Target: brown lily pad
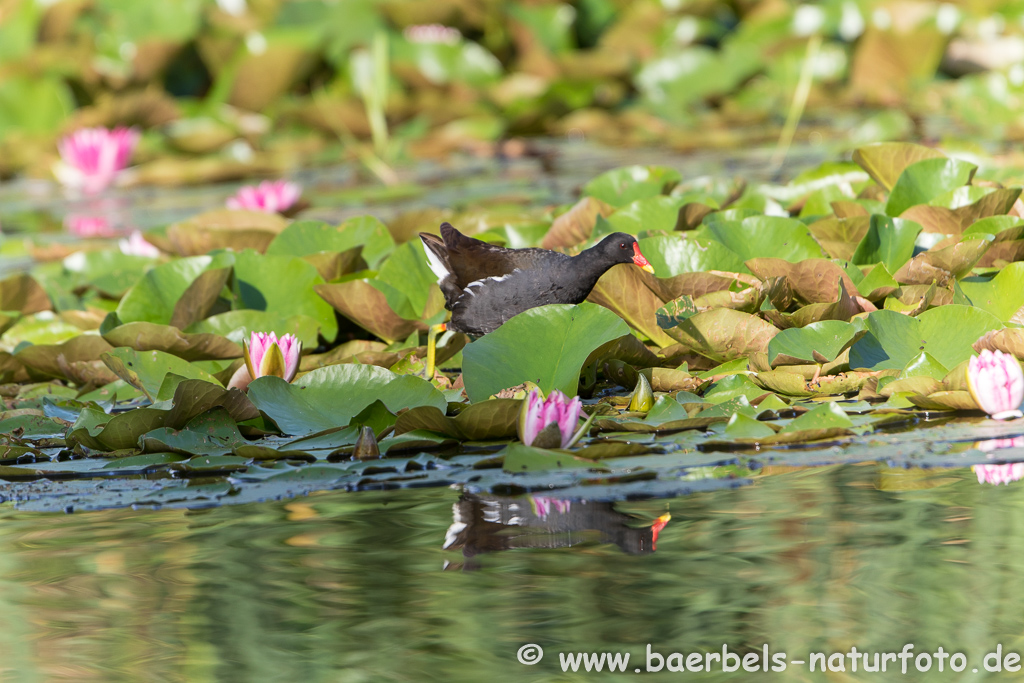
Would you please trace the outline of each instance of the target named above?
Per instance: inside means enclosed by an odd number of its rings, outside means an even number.
[[[920,284],[927,285],[934,282],[940,287],[945,287],[951,279],[959,279],[967,275],[979,261],[991,245],[991,238],[978,238],[966,240],[945,248],[935,248],[918,254],[900,268],[893,276],[900,284]]]
[[[0,280],[0,310],[9,311],[16,311],[26,315],[43,311],[52,310],[50,299],[40,284],[30,274],[22,273]]]
[[[367,278],[339,283],[318,284],[314,286],[315,292],[344,316],[356,324],[389,343],[406,338],[414,331],[426,331],[426,325],[419,321],[403,319],[390,308],[385,295],[373,286]]]
[[[220,335],[207,333],[192,334],[183,332],[176,327],[139,321],[127,323],[107,332],[103,337],[113,347],[127,346],[139,351],[160,350],[190,361],[228,359],[242,357],[242,346]]]
[[[541,242],[541,246],[546,249],[565,248],[571,247],[586,241],[593,232],[598,216],[607,218],[615,211],[614,207],[593,197],[584,196],[568,211],[557,217]]]
[[[681,344],[700,354],[718,362],[722,362],[748,356],[756,351],[767,352],[768,342],[780,331],[775,326],[755,316],[730,309],[716,309],[699,313],[675,327],[665,331],[670,336]]]

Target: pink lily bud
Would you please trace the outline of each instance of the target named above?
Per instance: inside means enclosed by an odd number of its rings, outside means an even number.
[[[1009,483],[1024,478],[1024,463],[1009,463],[1005,464],[983,464],[973,465],[972,469],[978,477],[978,482],[996,485]]]
[[[136,129],[119,127],[113,130],[102,128],[88,128],[80,129],[62,139],[57,145],[62,159],[54,167],[54,173],[58,180],[66,186],[90,194],[99,193],[111,184],[119,173],[127,167],[140,136]]]
[[[228,388],[237,388],[244,391],[253,380],[265,376],[277,376],[291,383],[298,371],[302,344],[293,334],[285,334],[279,340],[275,333],[251,332],[249,344],[243,344],[243,355],[245,364],[236,371],[229,382]]]
[[[558,390],[554,390],[546,399],[542,398],[540,392],[535,389],[524,399],[518,426],[520,439],[525,445],[534,445],[540,448],[568,447],[574,441],[574,434],[582,408],[581,400],[577,396],[571,400]]]
[[[262,211],[268,213],[283,213],[295,205],[301,196],[302,189],[298,184],[283,180],[264,181],[255,186],[244,186],[232,197],[227,200],[226,204],[229,209],[240,210]]]
[[[1014,356],[998,351],[993,352],[985,348],[980,355],[970,359],[968,370],[968,387],[973,398],[980,408],[996,419],[1018,418],[1024,416],[1019,408],[1024,399],[1024,374]]]

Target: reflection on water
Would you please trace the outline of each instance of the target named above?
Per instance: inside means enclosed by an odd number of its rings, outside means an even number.
[[[447,531],[443,548],[447,550],[461,550],[467,561],[460,563],[446,563],[445,568],[477,569],[482,565],[470,559],[479,554],[504,550],[532,548],[561,548],[587,543],[611,543],[630,554],[647,554],[655,551],[658,535],[671,518],[666,501],[647,503],[644,507],[661,510],[661,515],[645,521],[644,515],[621,511],[627,504],[581,500],[575,501],[540,495],[509,497],[463,494],[453,506],[453,520]]]
[[[1024,573],[1024,483],[980,487],[971,471],[884,470],[872,464],[772,472],[748,486],[669,500],[607,503],[462,495],[450,489],[416,489],[355,494],[333,493],[289,501],[192,511],[116,511],[63,516],[6,511],[0,525],[0,681],[424,681],[621,680],[627,674],[559,674],[558,651],[629,651],[641,664],[646,643],[661,653],[762,647],[796,656],[812,651],[897,651],[904,646],[965,651],[975,665],[993,647],[1024,651],[1024,599],[1017,588]],[[549,655],[529,669],[514,657],[524,643],[540,643]],[[826,680],[795,665],[771,680]],[[705,675],[705,680],[755,680],[742,672]],[[889,673],[862,680],[924,680]],[[679,680],[680,674],[660,673],[642,680]],[[443,571],[470,562],[477,571]],[[933,670],[927,680],[954,680]],[[969,669],[956,680],[975,680]]]

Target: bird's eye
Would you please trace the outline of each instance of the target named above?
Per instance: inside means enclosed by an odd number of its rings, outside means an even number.
[[[620,248],[623,249],[627,249],[628,247],[628,245],[624,243],[620,243]]]

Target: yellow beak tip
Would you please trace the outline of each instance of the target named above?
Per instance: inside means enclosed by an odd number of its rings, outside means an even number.
[[[654,274],[654,269],[650,264],[646,264],[648,265],[642,266],[642,270],[643,270],[649,273]]]

